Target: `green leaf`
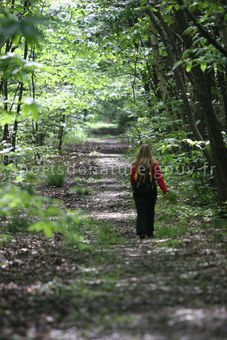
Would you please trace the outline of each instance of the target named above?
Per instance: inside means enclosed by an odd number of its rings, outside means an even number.
[[[31,111],[32,119],[36,122],[37,122],[39,118],[39,115],[37,106],[33,104],[32,109],[31,107]]]
[[[27,118],[31,113],[32,119],[36,122],[37,122],[39,118],[39,107],[37,103],[31,98],[27,98],[24,103],[22,107],[22,114],[23,118]]]
[[[60,216],[62,213],[61,209],[58,208],[54,206],[50,206],[47,211],[48,216],[53,216],[51,217],[56,216]]]
[[[166,145],[162,145],[161,149],[161,153],[164,154],[166,150]]]
[[[182,60],[181,60],[177,62],[176,62],[173,67],[173,71],[179,66],[182,64]]]
[[[204,62],[200,64],[200,69],[201,67],[202,72],[205,72],[207,67],[207,64]]]
[[[150,6],[150,9],[154,12],[158,12],[158,11],[154,6]]]
[[[188,63],[186,66],[186,72],[190,72],[192,68],[192,63]]]
[[[45,220],[44,221],[40,221],[33,224],[29,227],[29,230],[32,231],[39,232],[43,232],[46,237],[51,238],[55,232],[60,232],[61,230],[60,226],[53,222],[52,222]]]
[[[11,124],[15,121],[16,113],[8,113],[7,111],[0,109],[0,126],[3,126],[7,124]]]
[[[140,5],[142,6],[146,6],[147,4],[147,0],[142,0]]]

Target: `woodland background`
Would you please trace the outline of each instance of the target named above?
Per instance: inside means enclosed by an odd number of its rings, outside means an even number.
[[[55,1],[49,0],[1,0],[0,5],[0,225],[0,244],[10,250],[15,236],[20,231],[31,237],[36,232],[42,232],[48,237],[62,235],[69,243],[82,251],[86,229],[98,223],[85,218],[73,208],[62,203],[53,188],[61,188],[64,195],[67,178],[67,162],[64,157],[66,151],[76,145],[81,151],[89,140],[91,131],[99,137],[120,136],[129,147],[123,148],[127,159],[131,163],[140,143],[149,143],[160,165],[169,190],[168,202],[162,203],[166,213],[164,220],[165,227],[157,232],[158,237],[168,237],[166,247],[179,247],[181,241],[175,237],[187,234],[189,226],[195,227],[194,234],[202,232],[212,238],[212,242],[219,242],[224,247],[224,228],[226,224],[227,174],[226,132],[227,122],[227,6],[225,0],[170,0],[166,1],[138,0],[117,1],[113,0],[76,1],[64,0]],[[74,193],[81,197],[89,195],[89,182],[84,186],[77,177],[78,184]],[[101,229],[101,240],[118,240],[104,225]],[[121,179],[129,191],[129,173]],[[96,144],[97,149],[87,149],[95,154],[99,149]],[[169,220],[172,228],[168,229]]]

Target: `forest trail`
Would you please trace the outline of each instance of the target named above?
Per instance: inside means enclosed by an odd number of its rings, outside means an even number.
[[[181,247],[161,247],[166,238],[140,241],[135,234],[135,212],[129,186],[122,183],[125,176],[119,169],[130,169],[124,154],[128,146],[117,137],[94,139],[81,145],[69,146],[62,157],[67,165],[75,163],[90,169],[89,173],[84,174],[84,179],[91,192],[87,195],[75,195],[71,190],[75,183],[75,177],[81,175],[81,170],[70,177],[65,188],[59,189],[40,188],[41,193],[55,197],[61,198],[69,209],[84,209],[96,220],[105,221],[106,226],[120,235],[116,242],[104,244],[90,252],[77,251],[63,246],[57,236],[52,241],[38,235],[17,234],[8,254],[2,247],[0,256],[7,257],[8,267],[0,268],[1,279],[0,296],[0,310],[3,317],[0,322],[2,335],[1,339],[39,339],[80,340],[84,339],[117,340],[207,339],[224,339],[226,332],[226,317],[225,300],[226,284],[224,251],[222,247],[211,246],[204,232],[196,236],[185,235],[181,237]],[[156,218],[156,229],[162,213],[159,209]],[[157,205],[163,201],[161,196]],[[7,307],[7,314],[2,312]]]

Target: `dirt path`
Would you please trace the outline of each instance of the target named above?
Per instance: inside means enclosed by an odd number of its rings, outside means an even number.
[[[82,196],[72,194],[70,190],[74,185],[75,176],[81,175],[81,169],[71,176],[65,188],[53,190],[42,189],[43,193],[62,198],[67,207],[86,210],[94,219],[107,222],[109,228],[121,234],[119,241],[100,245],[90,253],[64,248],[58,239],[48,240],[41,236],[16,234],[10,247],[1,247],[0,260],[3,264],[0,268],[1,281],[0,288],[0,325],[2,329],[0,339],[87,339],[139,340],[184,339],[225,339],[226,330],[226,281],[224,245],[220,242],[211,244],[205,233],[192,236],[188,234],[181,237],[181,247],[160,247],[165,238],[141,241],[136,237],[134,232],[135,214],[128,186],[121,183],[124,177],[121,171],[129,165],[123,155],[128,146],[114,139],[105,139],[101,141],[89,141],[80,146],[70,147],[63,157],[66,163],[71,164],[77,160],[81,166],[85,165],[89,172],[83,175],[91,194]],[[157,222],[163,212],[158,211]]]

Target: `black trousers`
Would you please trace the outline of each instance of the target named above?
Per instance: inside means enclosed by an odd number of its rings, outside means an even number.
[[[148,193],[134,192],[133,195],[136,206],[137,212],[136,227],[136,231],[137,235],[151,235],[154,230],[155,205],[157,197],[157,188],[155,185],[152,191]]]

